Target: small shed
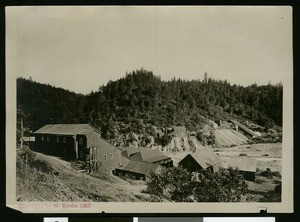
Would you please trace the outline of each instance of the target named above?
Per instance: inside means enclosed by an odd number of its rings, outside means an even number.
[[[208,148],[204,148],[196,152],[187,154],[177,165],[191,172],[195,172],[203,170],[209,170],[212,172],[217,172],[221,167],[222,160],[211,150],[210,151]]]
[[[115,170],[115,174],[120,177],[124,179],[129,178],[127,179],[137,180],[141,180],[145,181],[146,179],[150,174],[150,172],[156,172],[159,170],[160,166],[159,164],[156,164],[144,162],[134,161],[130,161],[125,168],[121,169],[122,168],[116,168]]]
[[[257,164],[256,160],[248,157],[229,157],[225,159],[224,158],[223,167],[226,168],[232,167],[234,168],[238,168],[238,170],[242,173],[245,180],[251,181],[255,181],[256,166]]]
[[[24,137],[19,140],[20,142],[23,141],[23,144],[30,146],[34,145],[35,141],[35,137],[33,136],[27,136],[29,137]]]

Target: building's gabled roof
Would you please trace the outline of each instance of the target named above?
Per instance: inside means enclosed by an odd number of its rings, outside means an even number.
[[[138,149],[141,151],[133,155],[132,156],[130,159],[136,161],[141,161],[154,163],[159,161],[171,159],[171,158],[165,155],[161,151],[157,149],[149,150],[142,148],[143,149]]]
[[[179,162],[179,164],[188,156],[190,155],[203,169],[205,169],[211,166],[213,166],[222,162],[222,161],[213,151],[208,148],[204,148],[196,152],[188,154]]]
[[[141,149],[134,147],[128,147],[124,148],[121,148],[122,152],[122,155],[126,157],[127,158],[129,158],[133,155],[141,151],[139,150]]]
[[[70,135],[85,134],[89,132],[94,131],[98,132],[94,127],[89,124],[47,124],[38,130],[33,133],[38,134],[46,134],[65,135]]]
[[[256,172],[256,160],[248,157],[227,157],[229,158],[224,158],[224,160],[223,167],[225,168],[234,167],[232,168],[237,168],[241,171],[254,172]]]
[[[124,170],[137,173],[143,174],[145,175],[149,175],[151,171],[154,172],[156,172],[159,167],[159,164],[156,164],[144,162],[134,161],[130,161],[124,169]]]

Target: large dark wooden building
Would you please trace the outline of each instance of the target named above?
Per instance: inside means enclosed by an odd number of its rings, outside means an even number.
[[[129,160],[122,155],[122,150],[106,141],[102,138],[100,132],[94,127],[89,124],[48,124],[34,132],[35,138],[35,150],[48,154],[61,157],[67,160],[79,160],[86,161],[87,158],[95,160],[99,163],[106,172],[113,172],[115,168],[122,168],[128,164]]]

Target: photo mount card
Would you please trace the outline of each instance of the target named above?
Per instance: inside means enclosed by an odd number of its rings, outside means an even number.
[[[191,7],[173,6],[169,7],[115,6],[88,7],[72,6],[22,6],[6,7],[6,206],[28,213],[257,213],[264,209],[269,213],[293,213],[293,47],[292,30],[292,6],[203,6]],[[202,175],[210,175],[210,171],[227,172],[228,167],[237,167],[241,172],[242,164],[255,169],[248,173],[243,172],[248,188],[255,187],[249,194],[251,199],[233,200],[209,197],[202,201],[197,201],[209,194],[204,192],[202,196],[196,191],[182,201],[184,193],[176,197],[172,196],[168,189],[173,189],[171,185],[160,193],[162,197],[151,199],[146,181],[149,176],[150,168],[164,172],[163,164],[177,164],[184,167],[195,161],[207,173],[189,173],[194,183],[200,185]],[[217,100],[232,94],[228,91],[207,97],[207,101],[197,102],[195,98],[202,98],[200,92],[211,84],[210,91],[214,90],[214,85],[227,85],[229,90],[252,89],[257,95],[257,102],[252,105],[243,104],[241,95],[236,102],[218,104]],[[261,115],[261,124],[273,123],[267,111],[255,110],[264,102],[281,104],[278,110],[282,126],[264,131],[245,117]],[[151,156],[149,147],[159,147],[163,161],[149,162],[143,159],[144,152]],[[278,103],[276,93],[269,95],[275,101],[259,99],[260,92],[269,88],[281,90],[282,98]],[[135,77],[151,78],[139,82],[145,89],[140,89],[138,84],[128,91],[122,91],[122,80],[129,80],[123,87],[139,81]],[[84,157],[88,149],[90,153],[89,160],[84,169],[78,167],[74,161]],[[165,151],[160,135],[168,135],[173,146]],[[85,98],[93,99],[94,94],[98,100],[92,100],[93,107],[81,105]],[[227,144],[228,138],[245,141],[245,145]],[[131,146],[142,147],[135,156],[126,149]],[[148,81],[161,91],[145,90]],[[125,104],[131,104],[139,111],[123,110]],[[94,165],[103,170],[99,176],[93,176]],[[195,152],[185,150],[191,141],[195,143]],[[267,134],[266,142],[257,143],[261,134]],[[161,93],[156,101],[146,100],[156,93]],[[268,194],[280,192],[279,198],[270,199]],[[119,101],[107,94],[108,90],[117,94]],[[178,121],[184,116],[196,126],[190,125],[184,120]],[[243,136],[236,136],[240,129],[245,131]],[[193,91],[192,84],[200,86],[199,90]],[[172,85],[187,86],[176,90]],[[27,150],[32,144],[39,149]],[[222,158],[222,164],[212,160]],[[251,123],[258,127],[249,130]],[[151,138],[150,128],[156,132]],[[123,141],[115,141],[118,135]],[[187,90],[197,96],[188,95]],[[205,120],[206,125],[197,123]],[[181,167],[174,167],[180,173]],[[259,179],[252,180],[259,173]],[[136,168],[146,170],[141,173]],[[142,116],[137,112],[149,114]],[[178,97],[171,93],[178,92]],[[191,110],[204,113],[197,114]],[[194,101],[189,104],[183,101]],[[191,119],[196,115],[198,120]]]
[[[69,222],[68,217],[44,217],[43,220],[43,222],[68,222],[68,220]]]
[[[237,222],[242,220],[246,222],[276,222],[275,217],[204,217],[203,220],[205,222]]]

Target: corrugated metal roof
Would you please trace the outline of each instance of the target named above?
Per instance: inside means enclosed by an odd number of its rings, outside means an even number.
[[[125,170],[137,173],[146,174],[144,175],[149,175],[149,174],[151,171],[155,172],[159,167],[159,165],[158,164],[148,163],[146,162],[130,161],[124,169]]]
[[[235,168],[237,167],[239,170],[244,171],[252,172],[256,172],[256,160],[248,157],[226,157],[228,158],[223,158],[224,160],[223,167],[226,168],[232,167]]]
[[[59,134],[68,135],[85,134],[93,130],[97,131],[95,129],[95,128],[88,124],[47,124],[38,130],[33,133],[38,134]]]

